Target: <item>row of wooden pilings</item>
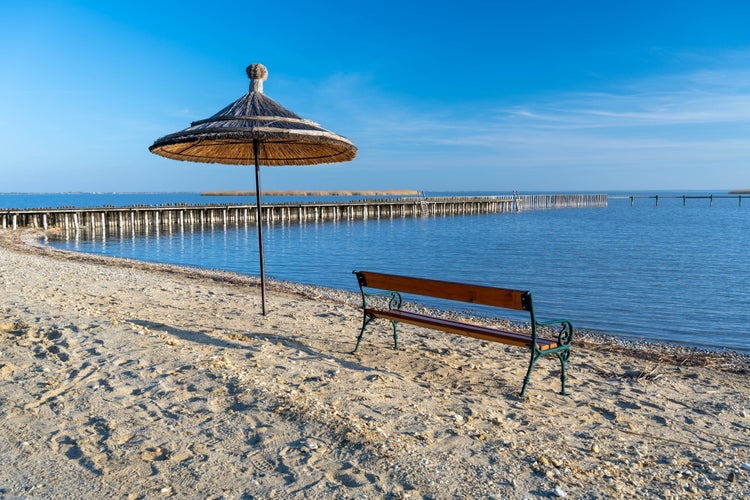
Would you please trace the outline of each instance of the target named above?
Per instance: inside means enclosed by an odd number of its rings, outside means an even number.
[[[742,206],[743,194],[731,195],[715,195],[711,194],[709,195],[666,195],[668,196],[660,195],[642,195],[640,196],[632,195],[625,197],[630,199],[630,205],[634,206],[636,199],[655,199],[655,206],[659,207],[659,199],[682,199],[682,206],[686,206],[688,200],[698,199],[703,200],[709,200],[709,206],[712,207],[715,199],[737,199],[739,208]],[[623,198],[623,196],[619,196],[616,198]],[[745,195],[745,199],[747,199],[748,195]]]
[[[262,206],[263,223],[294,223],[382,218],[432,216],[444,216],[512,212],[524,210],[607,206],[607,195],[591,194],[569,194],[565,195],[531,195],[464,197],[442,197],[366,200],[339,203],[271,204]],[[46,229],[58,228],[66,232],[84,230],[99,233],[131,231],[142,232],[153,230],[189,229],[231,225],[255,224],[257,217],[255,205],[171,205],[167,206],[149,206],[5,210],[0,212],[3,228],[29,227]]]

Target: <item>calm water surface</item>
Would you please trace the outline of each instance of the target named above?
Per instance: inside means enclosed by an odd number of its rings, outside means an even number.
[[[740,206],[737,199],[696,200],[660,199],[657,208],[653,200],[637,199],[632,207],[629,199],[610,198],[610,207],[521,212],[516,214],[381,219],[268,226],[264,229],[267,276],[274,278],[357,291],[352,269],[371,270],[532,290],[539,319],[569,318],[577,328],[599,330],[623,336],[750,351],[750,199]],[[161,262],[223,269],[248,274],[258,274],[257,234],[253,226],[88,240],[73,235],[50,244],[66,249]],[[206,198],[187,203],[206,203]],[[477,308],[478,312],[489,314],[488,310]]]

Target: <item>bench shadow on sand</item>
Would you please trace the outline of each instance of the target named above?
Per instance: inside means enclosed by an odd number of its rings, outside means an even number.
[[[178,328],[162,323],[136,319],[127,321],[134,325],[151,330],[164,332],[188,342],[214,346],[219,348],[251,350],[255,348],[247,342],[253,339],[263,339],[274,342],[280,342],[288,347],[292,347],[303,352],[312,358],[333,360],[342,367],[353,370],[368,372],[376,372],[392,374],[390,371],[365,365],[351,360],[351,352],[346,350],[343,354],[348,357],[339,356],[331,352],[320,352],[297,340],[282,335],[252,332],[235,333],[231,334],[236,340],[210,335],[202,331]]]

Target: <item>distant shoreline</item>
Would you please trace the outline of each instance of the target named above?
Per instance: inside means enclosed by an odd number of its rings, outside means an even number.
[[[748,190],[733,190],[729,191],[729,194],[750,194],[750,189],[746,189]]]
[[[262,196],[391,196],[396,195],[400,196],[415,195],[419,195],[421,192],[414,190],[355,190],[347,191],[337,190],[303,191],[289,190],[291,191],[263,191]],[[256,191],[233,190],[228,191],[214,191],[202,192],[200,196],[256,196]]]

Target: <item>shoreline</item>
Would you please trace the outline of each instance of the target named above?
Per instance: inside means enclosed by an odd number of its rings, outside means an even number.
[[[697,346],[675,342],[659,342],[633,336],[631,337],[611,334],[605,331],[575,328],[576,342],[594,349],[613,350],[635,357],[641,357],[645,355],[647,359],[698,366],[713,365],[720,369],[737,373],[750,373],[750,353],[736,351],[720,346]],[[112,256],[106,256],[58,249],[47,245],[41,241],[47,234],[56,230],[27,230],[26,234],[10,245],[18,251],[38,252],[55,257],[112,266],[123,266],[148,270],[155,270],[187,276],[200,276],[222,282],[254,286],[260,286],[259,277],[222,270],[151,262]],[[359,293],[327,287],[266,278],[269,290],[297,294],[309,298],[319,298],[348,304],[357,307],[361,306],[361,297]],[[510,323],[506,318],[493,318],[475,315],[466,315],[450,311],[418,306],[433,315],[451,317],[483,323],[500,320]],[[0,237],[0,246],[9,244],[8,237]]]
[[[369,330],[357,355],[350,354],[362,319],[358,294],[289,283],[269,283],[269,317],[260,316],[257,280],[243,275],[60,251],[34,241],[42,232],[0,231],[0,495],[15,497],[177,497],[397,498],[682,497],[743,498],[750,493],[750,391],[744,356],[698,352],[667,346],[609,343],[584,334],[574,341],[569,368],[569,396],[560,396],[557,360],[540,360],[524,401],[517,397],[528,360],[524,350],[403,325],[401,350],[393,351],[385,325]]]

